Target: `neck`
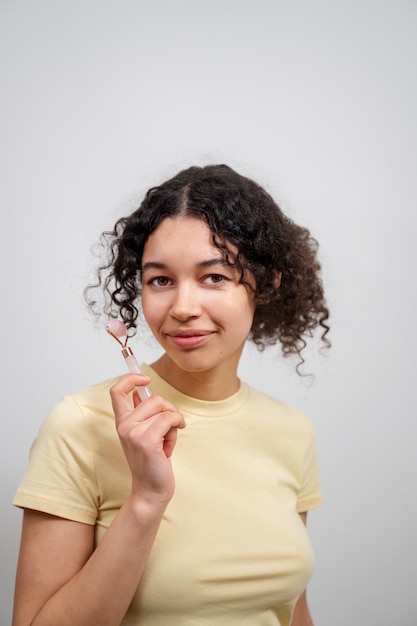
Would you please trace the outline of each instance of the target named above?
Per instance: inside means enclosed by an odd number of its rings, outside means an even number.
[[[210,401],[223,400],[229,397],[238,391],[240,387],[240,381],[235,370],[231,372],[229,367],[226,372],[224,368],[216,368],[215,370],[193,371],[185,371],[180,368],[169,358],[167,354],[164,354],[156,361],[151,366],[157,373],[163,379],[183,394],[202,400]]]

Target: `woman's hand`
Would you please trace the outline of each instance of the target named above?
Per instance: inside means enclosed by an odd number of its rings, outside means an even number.
[[[151,504],[161,504],[166,506],[174,492],[174,479],[170,458],[176,443],[177,429],[185,427],[185,421],[183,417],[170,402],[158,395],[154,395],[141,402],[136,387],[148,385],[151,379],[145,375],[133,374],[128,374],[115,384],[110,391],[113,408],[115,414],[117,431],[132,475],[132,497]]]

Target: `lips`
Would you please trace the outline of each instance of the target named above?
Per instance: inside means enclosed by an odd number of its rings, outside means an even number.
[[[195,347],[201,345],[205,343],[215,334],[214,331],[200,330],[184,329],[180,329],[170,332],[166,333],[167,337],[171,340],[172,343],[178,347],[183,348],[190,348]]]

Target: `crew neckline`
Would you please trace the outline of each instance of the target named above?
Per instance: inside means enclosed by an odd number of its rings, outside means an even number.
[[[152,390],[152,381],[154,382],[162,396],[166,395],[173,404],[182,412],[205,417],[215,418],[227,415],[239,410],[248,400],[250,387],[247,384],[240,381],[240,386],[237,392],[225,399],[219,400],[203,400],[189,396],[181,392],[171,385],[156,373],[156,371],[149,365],[144,362],[141,366],[143,372],[152,378],[150,386]]]

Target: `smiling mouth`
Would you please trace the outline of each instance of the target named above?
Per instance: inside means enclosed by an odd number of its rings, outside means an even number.
[[[215,334],[213,331],[191,330],[179,330],[171,333],[167,333],[167,337],[171,340],[172,343],[178,347],[185,348],[189,348],[197,346],[202,344],[206,342]]]

